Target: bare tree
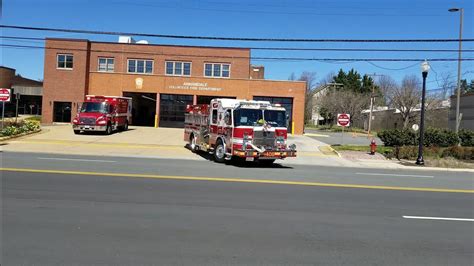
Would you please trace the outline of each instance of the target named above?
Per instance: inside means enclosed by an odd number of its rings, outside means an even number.
[[[441,79],[440,90],[441,88],[440,96],[442,99],[446,99],[449,95],[451,95],[455,86],[453,79],[454,78],[451,73],[447,72],[441,74]]]
[[[305,109],[304,118],[305,122],[307,122],[311,120],[312,112],[312,103],[313,89],[315,88],[317,75],[316,72],[312,72],[304,71],[298,80],[301,81],[306,81],[305,105]]]
[[[403,128],[407,128],[410,122],[414,122],[414,121],[417,116],[418,112],[415,111],[415,108],[420,104],[421,94],[421,83],[418,77],[414,75],[405,76],[402,82],[401,86],[397,86],[392,89],[387,95],[389,98],[391,105],[399,110],[403,121]]]
[[[368,95],[346,90],[331,90],[322,97],[320,102],[321,106],[320,107],[322,115],[327,119],[334,120],[338,113],[347,113],[351,115],[351,121],[358,121],[362,115],[362,111],[368,107],[369,103],[369,99]]]
[[[390,106],[391,106],[391,98],[390,96],[397,87],[398,86],[395,80],[389,76],[385,75],[381,75],[383,76],[380,76],[377,82],[377,85],[380,89],[381,95],[382,93],[382,98],[380,102],[378,103]]]

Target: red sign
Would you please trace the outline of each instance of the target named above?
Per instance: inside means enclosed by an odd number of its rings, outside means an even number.
[[[350,125],[350,115],[348,114],[342,113],[344,114],[338,114],[337,117],[337,125],[339,126],[346,127]]]
[[[10,102],[11,98],[11,94],[10,89],[2,88],[0,88],[0,101],[3,102]]]

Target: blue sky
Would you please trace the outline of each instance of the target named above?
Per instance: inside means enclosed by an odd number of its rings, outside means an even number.
[[[108,1],[84,0],[41,0],[3,0],[2,24],[42,27],[49,27],[181,35],[193,35],[235,37],[304,38],[371,39],[458,38],[459,14],[446,11],[450,7],[457,6],[465,8],[463,38],[474,38],[474,0],[401,0],[397,1],[365,0],[346,0],[302,1],[280,0],[231,0],[227,1],[209,0],[195,1],[149,0],[112,0]],[[419,65],[414,62],[375,62],[376,66],[363,62],[344,63],[265,61],[253,61],[266,67],[266,79],[287,79],[293,71],[297,76],[303,71],[315,71],[319,79],[334,71],[353,68],[362,73],[373,73],[389,75],[399,81],[407,74],[420,74]],[[198,45],[260,47],[345,48],[388,48],[457,49],[458,43],[408,43],[404,44],[390,43],[375,44],[347,43],[273,43],[146,38],[150,43]],[[251,56],[330,58],[457,58],[457,52],[439,53],[413,52],[402,53],[386,52],[333,52],[269,51],[253,50]],[[5,66],[16,68],[18,73],[34,79],[41,79],[43,75],[43,50],[2,48],[0,63]],[[114,36],[71,34],[2,29],[2,35],[9,36],[84,38],[101,41],[117,41],[118,37]],[[435,89],[439,87],[443,76],[450,75],[452,81],[456,80],[457,62],[432,62],[433,71],[428,78],[428,89]],[[474,62],[464,61],[462,70],[464,79],[474,79]],[[42,42],[1,40],[3,44],[42,45]],[[464,52],[462,57],[474,59],[474,52]],[[474,49],[474,43],[463,43],[463,49]],[[387,70],[405,68],[401,70]]]

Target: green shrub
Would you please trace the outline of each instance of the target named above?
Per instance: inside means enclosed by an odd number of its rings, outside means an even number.
[[[444,129],[432,128],[428,128],[425,130],[424,137],[424,146],[430,146],[447,147],[457,145],[459,141],[458,136],[455,132],[448,130]]]
[[[381,139],[385,146],[409,146],[418,144],[418,135],[412,131],[407,129],[405,130],[391,129],[393,130],[385,130],[381,131],[376,135]],[[427,128],[424,133],[424,146],[429,147],[447,147],[457,145],[458,141],[459,141],[458,136],[455,132],[449,130],[443,129],[431,128]]]
[[[11,136],[27,132],[31,132],[40,129],[40,123],[36,121],[22,121],[18,122],[7,122],[4,124],[4,128],[0,133],[1,136]]]
[[[395,147],[404,146],[415,145],[417,142],[416,138],[415,133],[409,130],[404,130],[392,129],[390,130],[383,130],[377,133],[377,135],[381,140],[384,144],[386,146]]]
[[[472,147],[474,146],[474,131],[465,129],[461,129],[460,131],[459,129],[459,137],[461,141],[461,145],[463,146]]]

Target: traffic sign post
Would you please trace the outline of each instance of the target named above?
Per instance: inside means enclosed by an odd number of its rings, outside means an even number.
[[[10,102],[11,98],[11,90],[6,88],[0,88],[0,100],[2,103],[2,114],[1,127],[2,131],[4,127],[4,122],[5,106],[5,102]]]
[[[341,126],[342,128],[341,140],[342,144],[341,145],[345,144],[344,143],[344,138],[343,140],[344,132],[344,128],[350,125],[350,114],[341,113],[343,114],[337,114],[337,126]]]

